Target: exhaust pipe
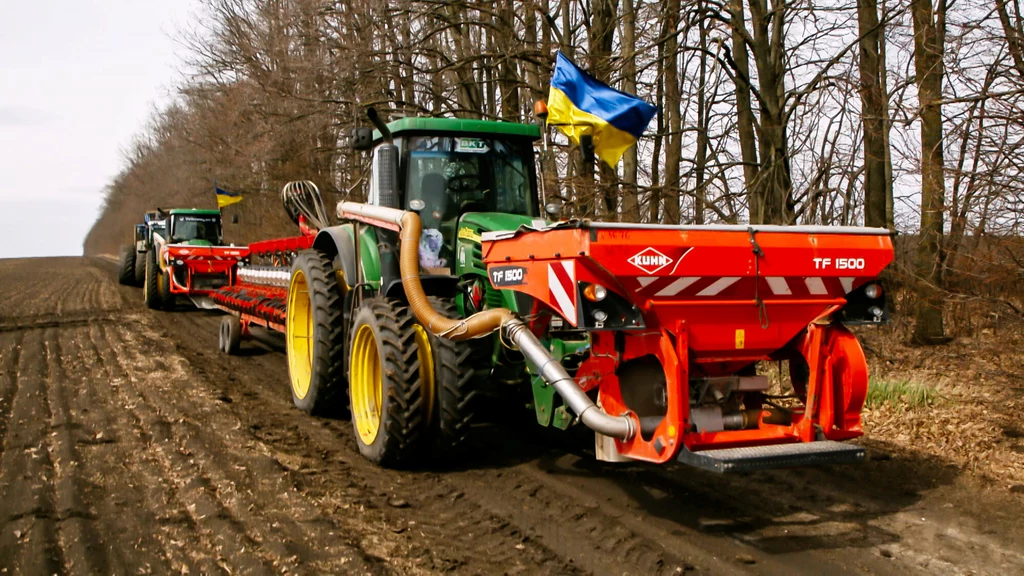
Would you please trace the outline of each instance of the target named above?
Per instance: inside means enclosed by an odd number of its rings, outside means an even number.
[[[351,202],[340,202],[337,211],[338,217],[397,226],[401,231],[400,270],[403,287],[411,310],[418,321],[435,335],[453,340],[466,340],[485,336],[503,328],[507,337],[516,346],[545,382],[554,388],[569,407],[587,427],[603,435],[626,440],[632,439],[636,434],[636,427],[630,416],[611,416],[598,407],[577,385],[574,380],[521,319],[517,318],[510,310],[504,308],[485,310],[459,320],[448,318],[433,309],[422,287],[419,271],[419,246],[421,231],[421,220],[415,212]]]

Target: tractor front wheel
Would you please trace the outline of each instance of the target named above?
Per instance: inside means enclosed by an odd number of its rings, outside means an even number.
[[[136,252],[134,246],[122,246],[120,253],[118,275],[118,280],[121,285],[133,285],[135,276],[136,258]]]
[[[421,360],[431,359],[432,355],[423,353],[424,334],[406,306],[400,302],[383,298],[373,298],[365,301],[358,309],[352,323],[349,357],[349,388],[353,426],[359,451],[366,458],[382,466],[394,468],[406,467],[417,462],[420,446],[427,433],[427,412],[430,402],[425,396],[426,388],[423,377],[433,372],[429,366],[421,371]]]
[[[164,301],[161,289],[162,277],[162,273],[156,259],[155,251],[151,250],[146,253],[145,276],[143,289],[145,305],[149,308],[156,310],[164,307]]]
[[[345,380],[344,375],[344,297],[330,258],[315,250],[308,250],[299,254],[293,262],[287,302],[286,323],[286,345],[290,384],[294,405],[306,413],[324,415],[336,413],[344,409]]]
[[[177,299],[176,295],[171,292],[171,269],[162,270],[159,280],[159,291],[161,295],[163,310],[172,311],[176,308]]]

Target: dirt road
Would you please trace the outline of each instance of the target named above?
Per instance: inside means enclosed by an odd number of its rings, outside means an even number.
[[[142,308],[140,291],[116,285],[113,264],[99,259],[0,260],[0,572],[25,574],[102,573],[407,573],[560,574],[799,573],[1004,574],[1024,572],[1023,497],[983,489],[948,464],[892,452],[885,444],[867,442],[872,459],[863,466],[719,476],[682,467],[598,464],[572,436],[541,435],[528,420],[507,419],[479,427],[474,459],[458,470],[388,471],[375,468],[358,457],[347,421],[308,418],[291,407],[283,355],[272,346],[247,344],[241,357],[224,357],[216,351],[218,315],[203,311],[152,312]]]

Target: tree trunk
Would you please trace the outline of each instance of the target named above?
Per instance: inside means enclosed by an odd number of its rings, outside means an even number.
[[[945,341],[942,294],[944,197],[945,197],[941,98],[942,96],[945,0],[941,0],[938,10],[933,12],[931,0],[912,0],[911,7],[914,31],[914,57],[920,112],[922,151],[921,166],[922,191],[921,200],[921,220],[916,267],[918,278],[918,308],[913,339],[918,343],[931,344]]]
[[[663,13],[664,23],[662,37],[666,38],[665,43],[665,66],[663,75],[665,87],[665,106],[668,125],[668,132],[665,158],[664,187],[663,197],[664,201],[662,222],[668,224],[676,224],[680,221],[679,208],[681,144],[682,129],[681,116],[681,99],[679,78],[678,45],[677,30],[679,22],[680,0],[666,0]]]
[[[886,227],[890,230],[895,230],[893,198],[893,172],[890,136],[892,125],[889,104],[888,78],[886,62],[887,43],[885,29],[885,24],[880,24],[879,35],[879,75],[880,87],[883,98],[882,102],[883,118],[883,136],[886,218]],[[887,13],[886,0],[882,0],[881,14],[883,21]]]
[[[754,119],[751,104],[750,76],[747,45],[744,39],[746,28],[742,0],[730,0],[728,7],[731,19],[732,37],[732,54],[735,67],[736,87],[737,131],[739,139],[743,166],[745,193],[748,198],[751,223],[756,221],[754,215],[763,211],[758,197],[753,194],[758,177],[759,167],[757,155]]]
[[[887,226],[886,215],[885,153],[883,96],[880,75],[878,6],[875,0],[858,0],[857,5],[860,40],[860,90],[864,139],[864,222],[866,226],[883,227]]]
[[[707,30],[704,19],[700,18],[698,22],[699,46],[701,50],[699,64],[699,83],[697,89],[697,131],[697,148],[695,162],[695,198],[693,222],[698,225],[705,224],[706,182],[705,184],[708,145],[708,121],[711,111],[706,103],[707,77]],[[703,12],[703,1],[699,0],[698,8]]]
[[[784,34],[786,19],[785,0],[772,0],[770,13],[766,0],[750,0],[751,20],[755,48],[753,53],[758,72],[760,115],[759,151],[761,166],[752,193],[758,200],[760,211],[751,213],[751,222],[761,224],[792,224],[795,217],[793,207],[785,113]]]
[[[622,31],[621,50],[623,62],[622,67],[622,90],[631,94],[636,94],[636,43],[635,32],[636,16],[634,0],[623,0],[622,7]],[[623,157],[622,200],[622,209],[617,220],[639,221],[639,204],[637,196],[638,153],[636,145],[627,150]]]

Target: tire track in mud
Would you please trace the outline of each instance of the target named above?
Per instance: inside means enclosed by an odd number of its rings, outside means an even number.
[[[152,437],[135,411],[134,401],[121,391],[131,378],[113,358],[113,352],[107,348],[100,327],[92,327],[76,344],[89,361],[85,367],[90,375],[87,394],[98,408],[91,411],[89,416],[94,427],[112,436],[112,450],[98,450],[104,457],[99,475],[106,471],[112,473],[104,479],[111,483],[110,492],[122,495],[121,501],[112,502],[116,508],[124,508],[129,517],[119,514],[117,530],[137,530],[141,526],[155,526],[157,531],[143,534],[133,547],[149,555],[138,562],[138,558],[125,559],[126,564],[136,563],[157,568],[165,566],[178,573],[218,573],[223,571],[215,560],[215,548],[199,537],[200,532],[155,452]]]
[[[0,457],[5,453],[7,436],[13,405],[13,401],[18,392],[19,382],[17,370],[20,360],[21,348],[23,337],[21,332],[10,334],[0,334]]]
[[[320,511],[309,507],[290,486],[282,485],[282,466],[267,453],[265,447],[239,431],[241,423],[217,407],[216,399],[186,388],[169,388],[193,380],[177,358],[152,339],[144,337],[145,351],[132,349],[110,330],[104,330],[103,336],[109,348],[121,352],[113,360],[146,376],[136,381],[132,378],[135,412],[156,431],[154,438],[167,458],[166,468],[184,495],[198,527],[207,522],[223,548],[223,557],[242,563],[236,567],[245,571],[314,570],[318,572],[350,572],[375,573],[383,571],[377,560],[347,542],[340,530],[322,519]],[[175,452],[163,449],[169,445],[177,447]]]
[[[451,501],[454,509],[472,508],[470,515],[484,515],[510,527],[518,538],[540,544],[562,558],[571,559],[573,566],[597,573],[619,573],[668,574],[697,569],[693,556],[707,561],[699,564],[706,567],[720,562],[684,542],[676,550],[688,551],[690,558],[670,551],[657,539],[662,534],[637,532],[623,525],[622,514],[605,515],[601,509],[606,505],[584,495],[550,489],[561,483],[555,476],[541,483],[522,472],[531,468],[515,460],[483,456],[471,460],[467,465],[475,469],[440,473],[422,472],[415,482],[417,490],[401,495],[416,507],[433,505],[424,493]],[[374,476],[397,475],[401,487],[403,474],[376,469],[364,462],[355,451],[348,422],[310,419],[292,407],[283,377],[279,380],[248,379],[249,388],[238,389],[230,376],[220,387],[231,394],[240,394],[250,401],[257,400],[257,405],[248,409],[263,420],[271,413],[284,411],[285,421],[261,424],[260,434],[269,442],[279,445],[284,441],[291,447],[329,451],[357,470],[366,465]],[[202,317],[190,315],[189,334],[205,334]],[[509,442],[505,441],[484,448],[498,454],[509,449]],[[510,431],[494,427],[476,432],[506,437]],[[203,352],[180,342],[177,347],[189,357]],[[519,450],[534,458],[538,450],[519,446]],[[280,366],[259,373],[281,373]],[[254,358],[247,358],[229,361],[251,362]],[[190,342],[207,339],[199,336]]]
[[[284,405],[279,391],[271,397],[275,405],[253,409],[251,399],[264,397],[262,390],[243,385],[241,389],[226,386],[206,376],[206,367],[214,363],[195,361],[190,366],[201,378],[202,384],[210,388],[205,395],[224,398],[238,398],[223,406],[246,424],[250,434],[273,451],[275,459],[287,470],[296,490],[306,499],[317,503],[321,515],[339,523],[346,532],[358,535],[361,546],[379,555],[396,559],[405,570],[421,568],[433,571],[461,568],[490,572],[505,570],[517,566],[517,558],[537,556],[538,564],[547,566],[554,562],[557,567],[545,569],[540,573],[567,573],[573,570],[536,543],[527,541],[505,522],[477,509],[467,517],[463,506],[452,512],[445,510],[421,510],[418,503],[426,494],[439,500],[439,508],[448,508],[443,499],[452,489],[434,493],[434,485],[418,484],[415,497],[394,489],[395,475],[401,482],[402,475],[372,467],[357,456],[340,454],[337,449],[341,440],[335,431],[322,425],[333,422],[308,419],[295,412],[289,401]],[[468,533],[496,542],[486,557],[467,557],[451,553],[460,540],[452,541],[452,526],[466,527]],[[179,326],[190,330],[199,314],[184,313],[174,320],[183,320]],[[301,426],[295,426],[295,415],[300,416]],[[396,501],[401,506],[391,513]],[[253,357],[258,364],[266,359]],[[411,564],[402,558],[412,556]],[[282,412],[286,420],[277,421]],[[370,480],[362,475],[368,471]],[[532,563],[522,563],[524,569]]]
[[[60,522],[59,539],[67,572],[82,570],[91,573],[109,573],[111,568],[108,562],[105,549],[101,544],[95,524],[95,517],[85,499],[84,480],[81,476],[82,462],[77,446],[82,440],[77,433],[80,425],[73,421],[68,406],[68,376],[64,369],[59,340],[60,332],[47,328],[43,344],[48,377],[46,381],[47,405],[49,409],[49,423],[51,431],[47,436],[47,448],[54,471],[54,503]]]
[[[54,481],[55,472],[48,445],[50,415],[46,387],[48,377],[42,330],[26,332],[15,369],[16,391],[10,410],[9,429],[0,463],[0,518],[4,522],[0,537],[0,566],[6,566],[22,573],[65,574],[65,561],[58,534],[59,513],[57,509]]]
[[[125,349],[111,345],[102,328],[90,335],[90,340],[103,364],[111,374],[112,389],[116,392],[118,403],[132,416],[136,433],[147,447],[151,459],[147,463],[156,465],[158,469],[148,475],[159,477],[169,486],[178,505],[176,511],[185,515],[191,535],[185,542],[191,561],[200,565],[201,573],[214,572],[232,572],[236,567],[249,572],[266,572],[270,569],[252,553],[252,543],[237,530],[209,488],[209,482],[191,461],[191,455],[174,434],[174,423],[165,418],[159,405],[151,406],[139,392],[140,388],[153,383],[152,373],[136,375],[136,371],[122,362]],[[164,373],[156,372],[157,378]]]

